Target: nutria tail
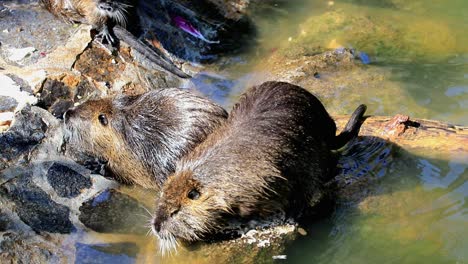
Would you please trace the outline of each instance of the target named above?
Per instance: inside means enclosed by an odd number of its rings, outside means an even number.
[[[339,135],[335,137],[334,143],[331,147],[331,149],[338,149],[342,147],[352,139],[357,136],[363,121],[362,119],[365,112],[367,108],[367,106],[363,104],[362,104],[356,108],[348,122],[343,130]]]

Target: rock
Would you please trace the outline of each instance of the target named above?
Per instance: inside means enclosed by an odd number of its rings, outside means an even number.
[[[61,76],[57,79],[48,78],[44,83],[40,92],[39,102],[38,105],[52,113],[53,116],[57,118],[62,119],[65,112],[76,104],[82,102],[99,94],[100,94],[86,79],[80,78],[70,75],[64,75],[66,76]]]
[[[6,50],[6,51],[8,55],[8,59],[15,62],[19,62],[29,55],[36,50],[34,47],[27,47],[25,48],[11,48]]]
[[[69,219],[70,209],[53,201],[49,195],[33,183],[31,174],[26,173],[2,185],[0,189],[0,194],[13,202],[16,206],[15,210],[21,220],[35,231],[38,232],[45,232],[66,234],[76,230]]]
[[[62,255],[56,250],[50,249],[45,241],[37,241],[37,239],[25,237],[19,234],[11,232],[7,232],[0,234],[0,263],[49,263],[55,254],[55,256]]]
[[[6,168],[14,161],[22,158],[25,159],[22,163],[26,162],[28,156],[34,147],[38,145],[45,137],[45,133],[47,129],[47,125],[43,121],[38,114],[33,112],[30,107],[26,107],[16,114],[14,122],[8,131],[0,134],[0,149],[2,150],[0,153],[0,171]]]
[[[145,226],[145,218],[148,214],[144,207],[136,200],[124,194],[112,189],[103,192],[83,203],[79,210],[81,213],[79,217],[80,221],[86,226],[94,231],[102,233],[117,233],[140,234],[145,234],[148,230]]]
[[[89,175],[83,175],[72,169],[67,166],[63,165],[59,163],[54,163],[49,169],[47,173],[47,178],[49,183],[53,188],[59,196],[69,198],[76,197],[80,194],[83,189],[87,189],[91,187],[92,183]]]
[[[47,109],[53,105],[57,100],[62,99],[68,99],[72,97],[72,92],[71,92],[69,87],[65,86],[65,84],[59,81],[50,79],[47,79],[43,86],[41,91],[40,92],[40,100],[39,105]]]
[[[76,259],[75,264],[96,263],[135,263],[138,250],[138,246],[132,243],[126,243],[104,244],[89,245],[80,243],[76,243],[75,247],[76,249]]]
[[[36,98],[28,92],[22,90],[20,85],[19,85],[10,77],[6,75],[0,74],[0,83],[2,86],[0,90],[0,96],[5,97],[15,100],[17,104],[15,109],[18,110],[22,108],[27,104],[33,105],[37,103],[37,98]]]
[[[7,96],[2,95],[1,97],[0,95],[0,112],[5,112],[14,111],[18,104],[18,103],[14,98]]]

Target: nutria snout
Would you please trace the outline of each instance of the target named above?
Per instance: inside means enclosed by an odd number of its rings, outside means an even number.
[[[341,147],[357,135],[366,106],[362,105],[358,107],[342,133],[336,137],[336,125],[319,100],[305,89],[288,83],[278,82],[269,82],[251,88],[244,93],[231,112],[227,121],[191,152],[177,163],[175,172],[167,180],[163,186],[153,222],[153,231],[160,239],[160,247],[163,252],[176,246],[176,239],[189,242],[207,239],[211,235],[222,230],[226,219],[231,217],[247,219],[254,217],[265,218],[279,212],[295,217],[318,203],[329,191],[325,183],[331,180],[333,171],[336,165],[336,157],[331,151]]]
[[[204,98],[198,96],[193,93],[179,89],[172,88],[148,92],[137,96],[119,96],[92,101],[88,101],[77,107],[69,110],[64,114],[65,130],[65,140],[70,153],[83,153],[106,161],[110,170],[124,183],[137,184],[147,188],[159,188],[165,180],[168,175],[174,171],[176,161],[191,150],[225,121],[227,114],[223,108]]]

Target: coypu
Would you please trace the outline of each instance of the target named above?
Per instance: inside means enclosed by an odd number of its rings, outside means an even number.
[[[167,58],[157,53],[139,40],[133,35],[125,29],[128,21],[128,9],[132,7],[127,1],[93,0],[41,0],[42,4],[53,14],[67,22],[74,23],[79,23],[91,25],[98,33],[95,37],[101,43],[107,42],[113,46],[117,45],[117,40],[115,39],[114,34],[144,56],[151,62],[157,65],[181,78],[188,78],[192,77],[178,68]]]
[[[152,224],[153,233],[160,238],[160,247],[163,252],[175,247],[176,239],[186,242],[205,240],[221,231],[226,219],[264,219],[279,212],[283,213],[289,217],[299,217],[304,210],[317,204],[328,191],[325,184],[331,180],[337,161],[336,156],[332,151],[340,148],[357,135],[366,106],[362,105],[357,108],[342,133],[336,136],[336,125],[319,100],[305,89],[288,83],[278,82],[267,82],[261,85],[253,87],[246,91],[232,110],[227,121],[191,152],[176,163],[176,173],[168,177],[162,188],[161,196],[158,202]]]
[[[173,88],[147,92],[134,96],[120,96],[92,101],[88,101],[67,111],[64,115],[65,123],[65,140],[67,151],[82,153],[104,160],[117,179],[125,183],[140,185],[147,188],[159,188],[169,174],[175,170],[175,162],[202,141],[213,131],[224,122],[227,117],[227,112],[221,107],[204,98],[198,96],[191,92]]]
[[[167,1],[153,0],[118,0],[114,1],[106,0],[41,0],[46,8],[55,15],[67,21],[82,23],[92,25],[94,29],[98,31],[97,37],[103,42],[116,46],[119,40],[126,42],[131,47],[141,53],[148,59],[182,78],[187,78],[191,77],[176,67],[169,58],[174,56],[185,60],[197,62],[212,61],[218,58],[219,54],[234,52],[247,47],[247,42],[251,42],[254,31],[252,23],[241,14],[244,14],[245,4],[237,5],[228,2],[223,4],[231,11],[226,13],[219,10],[223,6],[219,1],[207,0],[198,0],[196,4],[188,0],[171,0]],[[239,17],[235,19],[227,14],[235,12],[236,7],[239,8]]]

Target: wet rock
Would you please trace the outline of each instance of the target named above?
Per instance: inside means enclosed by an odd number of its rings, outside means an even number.
[[[47,129],[47,125],[43,121],[38,114],[33,112],[30,107],[26,107],[16,114],[15,120],[11,128],[6,132],[0,134],[0,149],[2,150],[0,153],[0,171],[4,169],[14,160],[20,159],[22,157],[26,159],[33,148],[39,144],[45,137],[45,133]]]
[[[71,94],[72,94],[69,87],[65,86],[65,84],[59,81],[55,80],[48,79],[44,84],[42,89],[41,92],[39,105],[45,107],[43,108],[48,108],[52,106],[57,100],[63,99],[67,99],[71,98]]]
[[[76,243],[75,247],[76,249],[76,259],[75,264],[94,263],[135,263],[138,250],[137,245],[130,243],[101,244],[93,245],[89,245],[80,243]]]
[[[33,183],[31,173],[26,173],[6,183],[0,188],[0,195],[5,197],[10,200],[16,205],[15,210],[21,220],[35,231],[38,232],[45,232],[66,234],[71,232],[75,229],[70,220],[69,219],[70,209],[54,202],[46,192]]]
[[[87,80],[66,74],[58,79],[52,79],[48,78],[44,83],[40,92],[40,96],[38,105],[52,113],[54,117],[62,119],[64,113],[76,103],[84,101],[96,95],[100,94]]]
[[[98,47],[93,46],[85,51],[80,55],[73,68],[80,72],[85,76],[89,77],[98,82],[111,83],[118,79],[126,67],[126,63],[122,61],[119,57],[111,55],[103,49]],[[122,51],[119,54],[128,58]]]
[[[103,192],[83,203],[79,210],[81,213],[79,218],[82,223],[89,228],[97,232],[104,233],[117,233],[140,234],[145,234],[148,229],[144,227],[146,223],[145,218],[148,214],[142,205],[136,200],[124,194],[112,189]]]
[[[83,189],[89,189],[92,185],[91,178],[90,180],[89,175],[83,175],[72,169],[67,166],[58,163],[54,163],[49,169],[47,173],[47,178],[50,184],[59,196],[68,198],[75,197],[79,196]]]

